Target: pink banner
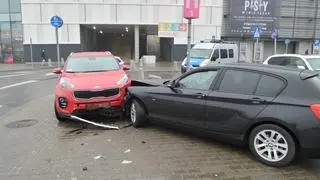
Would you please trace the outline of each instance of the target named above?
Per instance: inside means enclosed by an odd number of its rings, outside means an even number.
[[[189,19],[195,19],[199,18],[200,0],[184,0],[184,18]]]

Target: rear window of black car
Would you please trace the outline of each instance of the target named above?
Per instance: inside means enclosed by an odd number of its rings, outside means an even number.
[[[283,88],[284,88],[285,84],[281,79],[275,77],[263,75],[258,85],[255,95],[260,96],[270,97],[274,97],[278,95]]]
[[[243,71],[235,70],[227,70],[225,74],[221,83],[218,91],[228,93],[240,94],[249,95],[253,95],[253,94],[256,89],[258,82],[260,78],[260,74],[252,72]]]

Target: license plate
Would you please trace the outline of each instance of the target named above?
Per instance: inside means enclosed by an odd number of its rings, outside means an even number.
[[[90,109],[101,108],[105,108],[110,106],[110,103],[106,102],[102,103],[93,103],[87,104],[87,108]]]

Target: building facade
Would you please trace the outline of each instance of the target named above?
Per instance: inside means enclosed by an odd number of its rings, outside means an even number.
[[[318,13],[319,7],[319,0],[268,0],[256,1],[262,4],[260,9],[253,6],[256,0],[223,0],[223,26],[222,35],[224,39],[240,41],[240,53],[241,61],[257,62],[261,62],[269,56],[274,54],[274,42],[271,36],[272,30],[277,29],[279,33],[278,34],[276,53],[286,53],[305,54],[306,50],[310,54],[318,54],[318,47],[313,45],[313,41],[320,38],[320,32],[319,30],[320,26],[319,22],[320,14]],[[238,17],[232,17],[234,9],[230,6],[235,2],[241,4],[240,6],[244,12],[249,9],[250,16],[255,16],[251,14],[262,13],[270,13],[267,8],[265,9],[263,5],[269,5],[271,9],[280,12],[275,14],[278,16],[273,16],[270,24],[269,31],[262,33],[258,43],[257,43],[253,36],[253,33],[231,33],[232,18],[240,18]],[[289,43],[286,47],[286,39]],[[254,8],[250,12],[250,7]]]
[[[127,59],[138,59],[143,55],[157,55],[158,59],[163,60],[182,60],[186,52],[187,37],[174,38],[158,38],[158,27],[159,23],[184,23],[188,22],[183,18],[183,0],[77,0],[22,0],[22,20],[24,32],[24,46],[26,60],[30,55],[30,39],[32,39],[33,52],[35,61],[40,61],[40,53],[42,49],[46,50],[47,54],[52,60],[56,60],[55,32],[50,23],[51,16],[58,15],[62,17],[64,21],[63,27],[59,29],[60,45],[60,50],[62,57],[66,58],[71,51],[78,51],[109,50],[118,55],[123,56]],[[222,19],[223,13],[222,0],[201,0],[200,18],[193,21],[192,29],[193,31],[192,42],[195,43],[203,39],[212,38],[212,36],[221,37]]]
[[[22,61],[24,56],[23,51],[23,35],[21,19],[21,5],[20,0],[0,0],[0,61],[12,57],[17,61]]]

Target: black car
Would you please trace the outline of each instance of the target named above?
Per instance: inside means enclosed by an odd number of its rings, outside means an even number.
[[[276,66],[245,64],[220,64],[218,65],[211,65],[188,72],[175,79],[168,81],[161,85],[154,85],[145,83],[135,84],[128,89],[127,100],[130,107],[130,114],[133,125],[138,128],[146,125],[151,121],[157,121],[197,132],[203,132],[221,140],[248,146],[256,158],[267,165],[279,167],[288,165],[294,158],[299,150],[311,158],[320,158],[320,77],[317,72]]]

